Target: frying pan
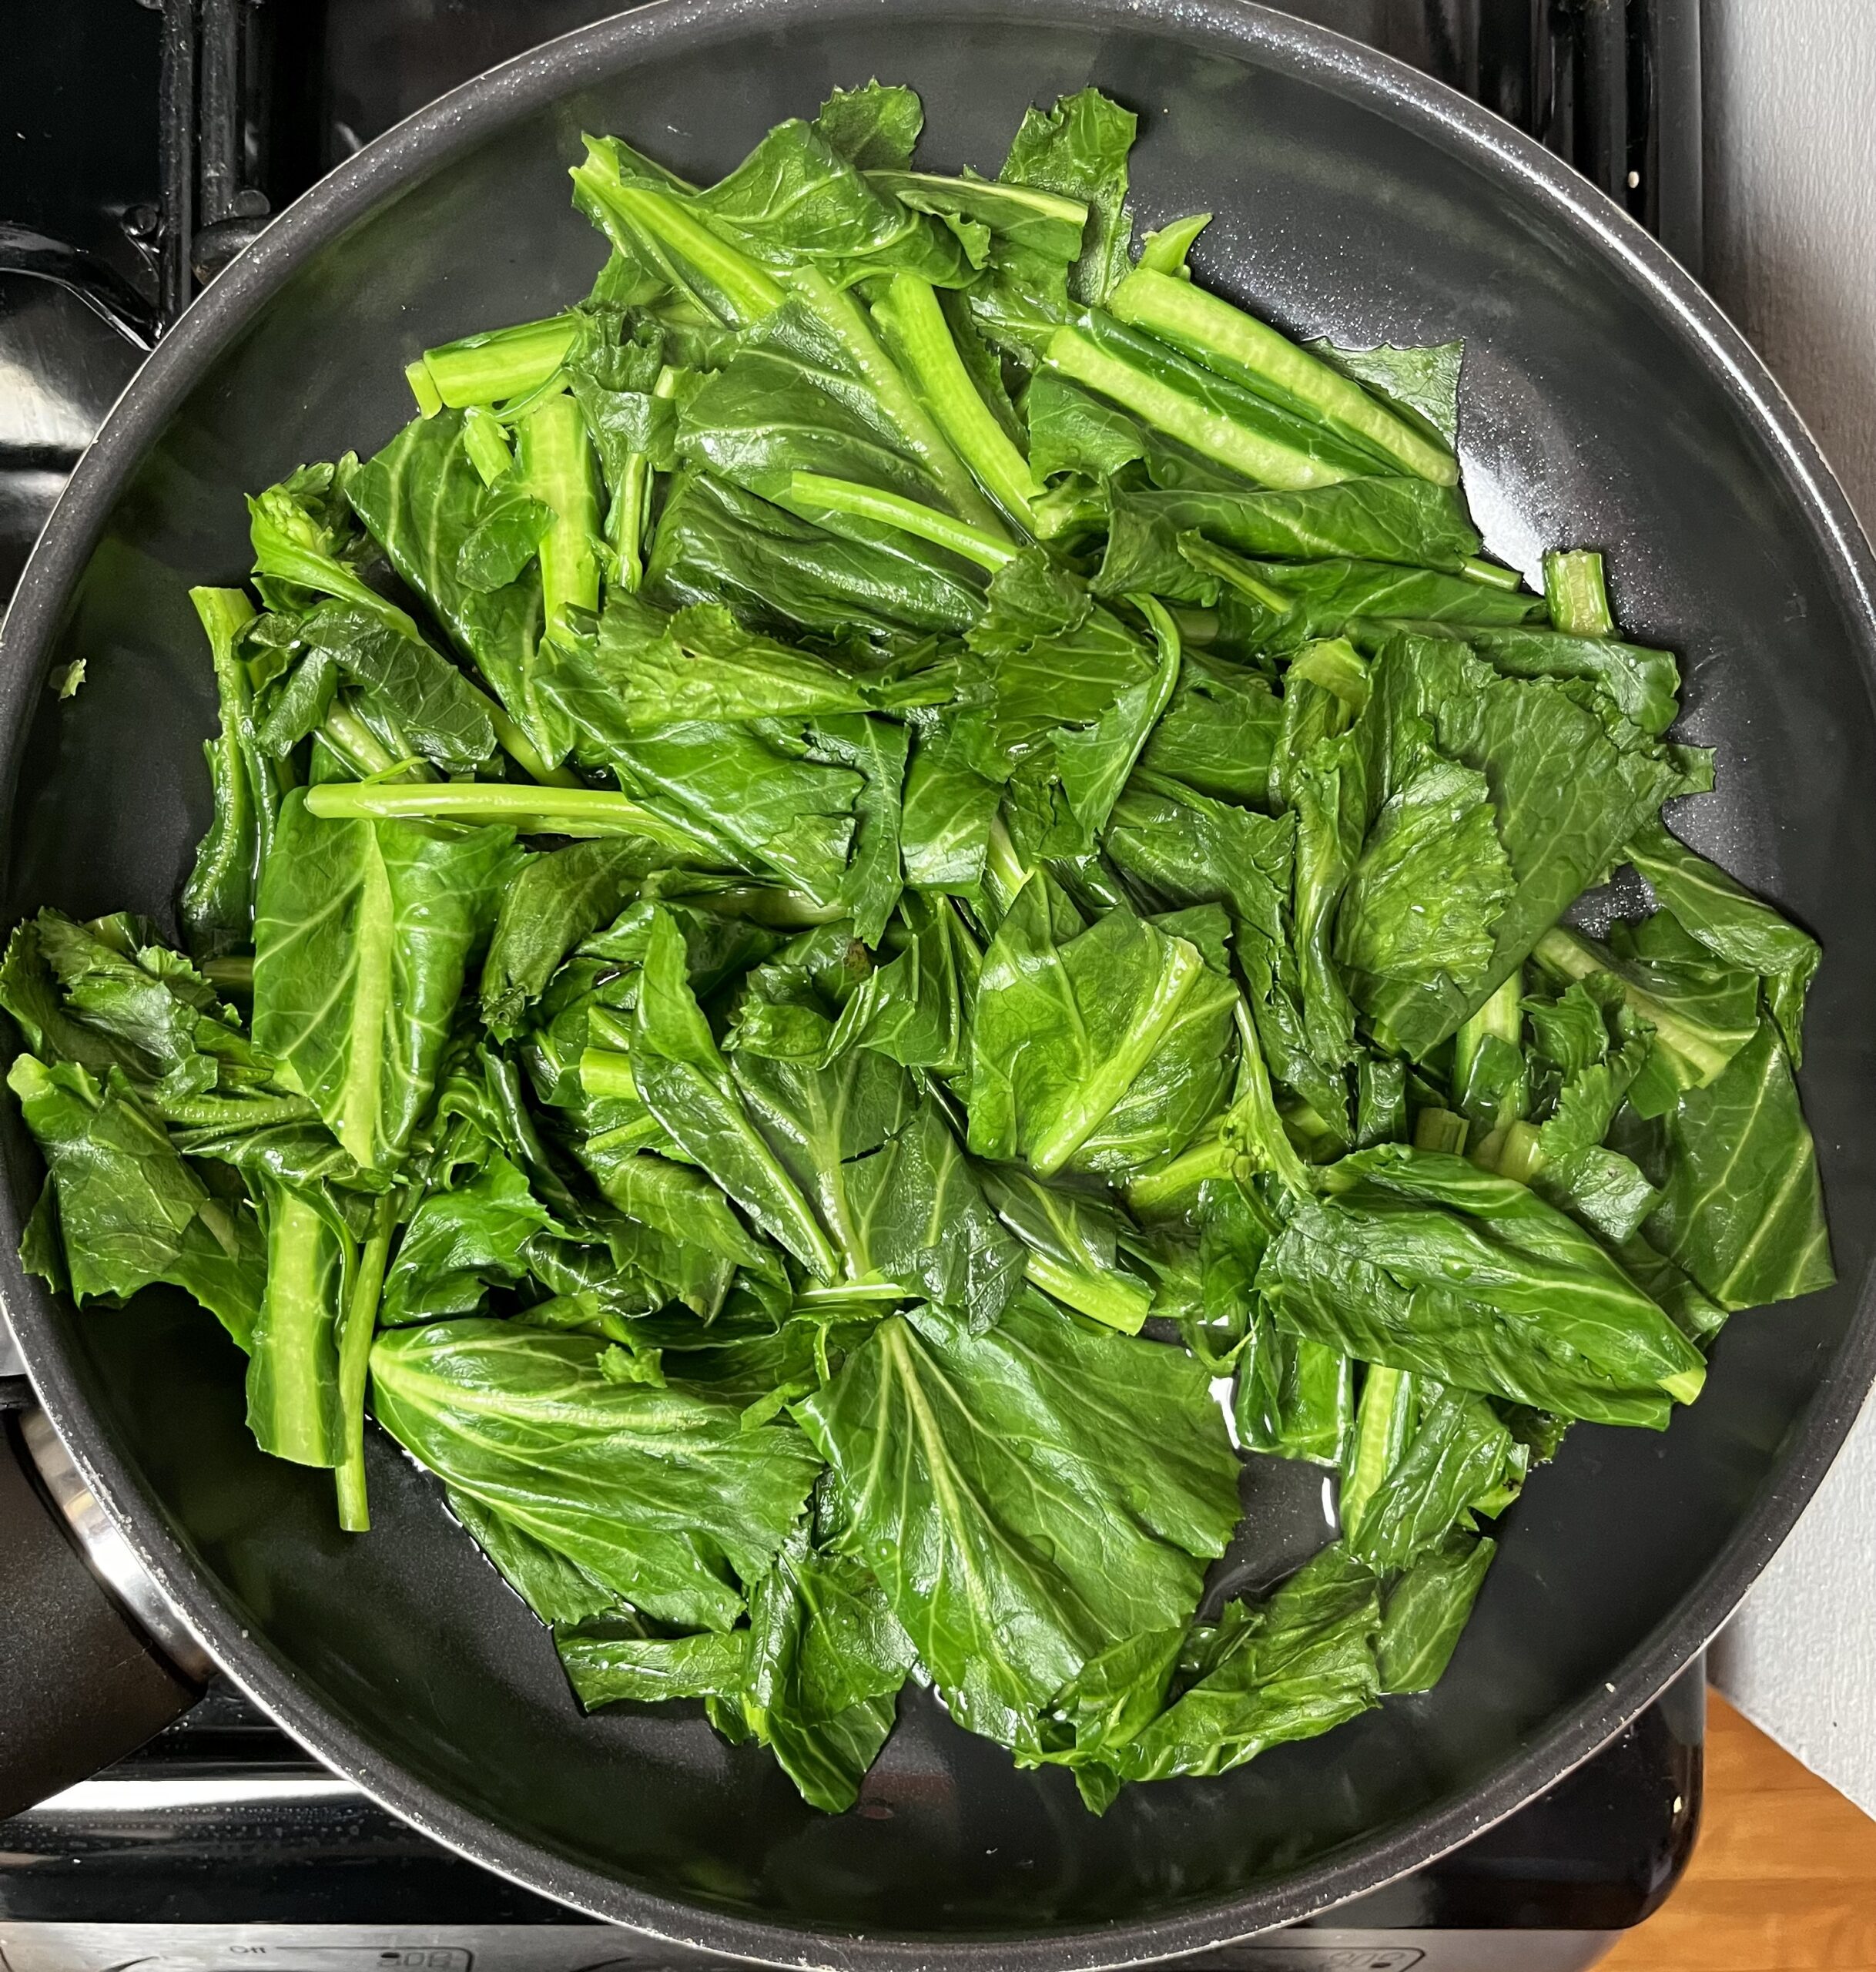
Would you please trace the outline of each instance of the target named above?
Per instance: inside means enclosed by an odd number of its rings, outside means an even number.
[[[212,683],[184,591],[246,568],[243,495],[307,460],[378,445],[409,415],[401,366],[426,344],[551,310],[586,289],[601,249],[566,197],[581,129],[617,129],[693,177],[726,169],[773,122],[877,73],[923,92],[935,167],[993,162],[1027,102],[1095,82],[1141,112],[1134,206],[1143,225],[1208,208],[1201,275],[1294,330],[1357,345],[1466,340],[1461,444],[1468,489],[1492,552],[1529,570],[1546,544],[1604,545],[1623,624],[1687,659],[1687,736],[1718,749],[1719,790],[1676,818],[1690,839],[1821,937],[1803,1093],[1817,1137],[1841,1284],[1827,1294],[1734,1320],[1719,1341],[1706,1394],[1663,1436],[1579,1426],[1513,1511],[1474,1621],[1442,1684],[1224,1778],[1129,1789],[1104,1819],[1083,1813],[1066,1773],[1024,1774],[915,1693],[855,1813],[816,1815],[757,1749],[728,1749],[683,1707],[578,1715],[542,1632],[445,1513],[437,1488],[374,1431],[370,1449],[377,1531],[339,1534],[326,1477],[261,1457],[244,1432],[239,1362],[215,1323],[167,1293],[81,1315],[24,1277],[12,1256],[39,1173],[15,1128],[0,1196],[0,1290],[45,1405],[97,1501],[213,1656],[319,1757],[445,1844],[570,1905],[725,1954],[843,1967],[1047,1968],[1138,1964],[1312,1914],[1429,1860],[1546,1787],[1637,1712],[1707,1641],[1788,1528],[1837,1447],[1876,1370],[1870,1277],[1876,1115],[1876,632],[1870,553],[1814,445],[1736,332],[1638,228],[1527,139],[1409,69],[1284,16],[1228,0],[669,0],[555,42],[461,89],[367,149],[304,198],[209,289],[139,373],[72,481],[28,568],[0,648],[0,811],[10,816],[8,907],[167,913],[208,810],[199,746],[213,724]],[[1315,1475],[1255,1464],[1231,1581],[1258,1585],[1325,1538]],[[45,1638],[10,1635],[3,1684],[26,1690]],[[48,666],[85,656],[88,681],[68,703],[45,689]]]

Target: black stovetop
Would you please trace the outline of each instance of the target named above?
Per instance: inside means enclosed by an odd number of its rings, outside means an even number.
[[[0,87],[0,600],[4,601],[66,475],[156,335],[266,220],[346,155],[445,89],[536,42],[616,9],[601,0],[59,0],[11,12]],[[0,1829],[0,1968],[65,1972],[136,1960],[157,1972],[189,1972],[256,1956],[276,1972],[412,1964],[446,1972],[499,1967],[702,1965],[693,1954],[571,1943],[581,1920],[449,1855],[317,1768],[232,1690],[218,1683],[193,1712],[128,1762]],[[1697,1665],[1662,1702],[1550,1794],[1442,1861],[1280,1942],[1204,1956],[1193,1966],[1323,1964],[1376,1972],[1589,1965],[1603,1934],[1639,1922],[1671,1889],[1691,1849],[1700,1812],[1704,1701]],[[1697,273],[1700,247],[1698,0],[1294,0],[1290,11],[1365,39],[1453,84],[1539,137],[1625,205]],[[1465,1940],[1480,1931],[1500,1937],[1481,1957]]]

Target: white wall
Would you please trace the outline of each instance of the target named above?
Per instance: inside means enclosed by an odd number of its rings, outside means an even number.
[[[1869,527],[1876,532],[1876,0],[1703,0],[1707,283],[1769,364],[1807,420]]]
[[[1876,0],[1703,0],[1707,283],[1757,347],[1807,420],[1871,532],[1876,535]],[[1873,1815],[1876,1815],[1876,1406],[1871,1407],[1799,1525],[1714,1650],[1714,1679],[1750,1717]]]

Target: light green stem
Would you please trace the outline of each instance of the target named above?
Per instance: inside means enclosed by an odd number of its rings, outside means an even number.
[[[1463,1154],[1469,1128],[1467,1119],[1455,1112],[1430,1107],[1420,1109],[1415,1115],[1413,1142],[1416,1149],[1454,1155]]]
[[[562,391],[545,398],[521,420],[518,428],[517,483],[520,489],[547,506],[555,517],[538,547],[544,623],[550,633],[561,625],[568,608],[597,611],[600,596],[599,568],[592,543],[601,527],[595,463],[583,414],[575,398]]]
[[[440,407],[459,408],[494,403],[538,387],[554,376],[580,333],[578,315],[569,314],[472,336],[427,350],[420,360],[422,373]],[[424,415],[433,415],[415,364],[406,372]]]
[[[579,1070],[581,1086],[587,1095],[597,1098],[617,1098],[638,1101],[638,1094],[629,1054],[621,1051],[589,1046],[581,1052]]]
[[[343,1438],[335,1475],[339,1524],[347,1532],[364,1532],[370,1528],[363,1447],[364,1405],[370,1356],[395,1221],[394,1196],[387,1193],[375,1201],[370,1227],[359,1254],[340,1343],[339,1388]]]
[[[1298,490],[1343,481],[1353,475],[1346,468],[1312,458],[1301,450],[1265,436],[1102,348],[1077,327],[1065,327],[1054,331],[1044,354],[1047,366],[1121,404],[1148,423],[1203,454],[1263,485],[1281,490]]]
[[[886,330],[891,351],[906,371],[936,422],[976,478],[1006,512],[1033,537],[1037,530],[1032,504],[1043,492],[1023,455],[984,401],[964,365],[932,284],[914,274],[901,272],[873,306],[873,315]]]
[[[367,776],[389,774],[396,770],[402,780],[425,780],[430,777],[429,770],[421,763],[402,763],[387,749],[351,706],[342,699],[335,699],[319,730],[320,737],[356,772]]]
[[[1273,384],[1333,422],[1360,436],[1412,474],[1442,485],[1456,485],[1459,467],[1450,453],[1414,429],[1362,387],[1270,327],[1193,283],[1141,267],[1124,278],[1108,299],[1108,308],[1118,319],[1163,337],[1224,373],[1257,386]]]
[[[1126,1334],[1137,1334],[1151,1306],[1152,1294],[1147,1284],[1118,1274],[1097,1276],[1068,1266],[1033,1249],[1026,1256],[1026,1273],[1030,1283],[1078,1312]]]
[[[920,1299],[917,1290],[894,1281],[859,1281],[799,1288],[793,1295],[794,1307],[815,1309],[852,1304],[876,1304]]]
[[[513,468],[513,453],[503,424],[487,409],[476,406],[466,411],[462,428],[464,450],[484,485],[491,485]]]
[[[1630,1009],[1655,1028],[1657,1044],[1667,1047],[1693,1068],[1702,1085],[1714,1081],[1732,1058],[1731,1053],[1717,1048],[1699,1029],[1681,1018],[1672,1008],[1608,966],[1591,946],[1563,927],[1556,927],[1545,934],[1535,948],[1536,957],[1573,980],[1583,980],[1601,973],[1616,981]]]
[[[987,500],[944,432],[881,345],[866,314],[851,293],[836,287],[818,267],[806,267],[790,270],[789,282],[834,335],[913,455],[920,462],[958,516],[994,539],[1004,537],[1001,516]]]
[[[992,572],[1015,559],[1018,551],[1010,543],[966,522],[958,520],[903,496],[861,484],[797,471],[790,476],[790,498],[805,506],[869,519],[945,548]]]
[[[1350,1538],[1358,1532],[1365,1507],[1406,1449],[1415,1397],[1412,1373],[1372,1364],[1367,1370],[1340,1493],[1339,1511],[1344,1535]]]
[[[1515,592],[1521,587],[1523,579],[1518,571],[1479,557],[1468,557],[1462,564],[1461,572],[1468,578],[1482,585],[1497,588],[1509,592]]]
[[[566,833],[578,832],[642,837],[688,859],[705,854],[696,840],[658,814],[624,795],[595,789],[535,787],[499,783],[435,783],[416,785],[335,782],[311,787],[307,793],[307,811],[321,818],[423,819],[477,824],[509,823],[527,833]]]
[[[1541,1172],[1546,1161],[1538,1127],[1521,1118],[1508,1125],[1497,1152],[1496,1168],[1499,1175],[1528,1185]]]
[[[1614,625],[1606,591],[1603,556],[1598,552],[1586,550],[1560,551],[1546,551],[1543,558],[1544,586],[1553,623],[1562,632],[1588,637],[1606,637],[1613,633]]]
[[[734,327],[748,327],[772,313],[786,298],[784,288],[751,260],[690,213],[678,199],[643,187],[626,185],[590,155],[586,163],[575,169],[571,176],[620,217],[695,267],[722,296],[735,314]]]

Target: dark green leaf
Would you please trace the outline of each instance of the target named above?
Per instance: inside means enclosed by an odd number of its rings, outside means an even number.
[[[1693,939],[1723,962],[1759,974],[1787,1053],[1794,1065],[1801,1062],[1803,1012],[1806,991],[1821,956],[1815,941],[1737,885],[1725,873],[1687,849],[1657,822],[1646,826],[1630,846],[1629,859],[1648,880],[1660,904]]]
[[[903,170],[908,167],[923,125],[923,106],[916,92],[906,86],[883,85],[875,80],[855,90],[834,89],[814,119],[814,129],[832,148],[854,166],[866,170]]]
[[[1431,1690],[1443,1675],[1496,1550],[1493,1541],[1460,1534],[1423,1558],[1389,1590],[1385,1599],[1378,1656],[1383,1693],[1409,1693]]]
[[[1368,1571],[1337,1545],[1322,1551],[1231,1631],[1208,1672],[1133,1739],[1109,1751],[1108,1762],[1124,1779],[1221,1773],[1242,1765],[1273,1745],[1318,1735],[1373,1706],[1379,1694],[1375,1651],[1382,1615],[1375,1580]]]
[[[664,1622],[727,1631],[744,1606],[739,1588],[761,1578],[794,1521],[818,1463],[801,1434],[782,1424],[744,1430],[737,1407],[698,1390],[609,1380],[600,1366],[608,1345],[593,1337],[473,1318],[388,1330],[373,1346],[372,1375],[377,1419],[454,1494],[474,1499],[574,1563],[590,1579]]]
[[[829,1387],[800,1407],[807,1427],[829,1461],[846,1546],[866,1560],[956,1719],[1008,1744],[1036,1747],[1037,1713],[1089,1659],[1129,1635],[1183,1623],[1197,1603],[1204,1559],[1221,1552],[1237,1518],[1236,1464],[1200,1367],[1183,1353],[1154,1343],[1087,1333],[1043,1304],[1023,1299],[983,1336],[930,1312],[888,1320]]]
[[[754,621],[832,632],[963,631],[981,606],[981,574],[950,553],[903,532],[866,542],[835,535],[705,473],[684,472],[677,477],[659,519],[646,591],[670,605],[722,601]]]
[[[75,1301],[97,1299],[114,1303],[159,1280],[183,1287],[217,1316],[237,1341],[246,1347],[260,1310],[266,1269],[263,1235],[251,1214],[213,1196],[176,1152],[161,1125],[119,1069],[109,1069],[102,1085],[78,1065],[45,1065],[25,1054],[15,1058],[8,1079],[47,1165],[50,1193],[55,1197],[69,1288]]]
[[[664,859],[654,847],[627,837],[576,842],[545,854],[530,857],[503,894],[481,983],[482,1018],[498,1038],[510,1038],[519,1031],[528,1008],[545,990],[548,981],[575,945],[615,914],[634,886]]]
[[[1835,1279],[1813,1147],[1785,1055],[1773,1024],[1767,1021],[1714,1082],[1684,1092],[1666,1121],[1670,1164],[1660,1206],[1643,1227],[1649,1242],[1683,1269],[1723,1309],[1754,1306],[1818,1290]]]
[[[1131,240],[1132,216],[1126,206],[1128,157],[1138,126],[1136,116],[1090,87],[1060,99],[1050,112],[1029,108],[998,176],[1000,182],[1057,193],[1090,207],[1080,255],[1069,277],[1068,289],[1074,300],[1100,302],[1127,270]]]
[[[533,672],[543,619],[539,574],[531,568],[508,586],[486,592],[464,582],[457,565],[458,551],[483,510],[484,486],[462,444],[462,414],[447,411],[432,418],[417,418],[356,474],[348,488],[353,506],[399,575],[431,609],[460,651],[471,659],[511,716],[531,732],[538,746],[544,737],[533,693]]]
[[[319,820],[308,814],[297,793],[283,804],[275,849],[263,874],[256,929],[254,1033],[258,1045],[286,1062],[347,1151],[366,1169],[394,1165],[427,1106],[472,953],[489,933],[503,890],[518,872],[511,831],[493,827],[461,833],[408,821]]]
[[[471,1176],[425,1194],[413,1212],[384,1281],[380,1318],[388,1325],[480,1311],[491,1286],[514,1285],[529,1272],[526,1249],[531,1236],[551,1226],[551,1215],[534,1196],[527,1179],[506,1156],[494,1152]]]
[[[1070,1165],[1118,1169],[1182,1149],[1221,1095],[1232,996],[1228,981],[1212,973],[1197,945],[1121,909],[1087,929],[1046,877],[1025,884],[985,955],[975,1015],[970,1102],[970,1147],[976,1154],[1007,1161],[1023,1156],[1044,1177]],[[1109,1135],[1114,1163],[1093,1148]]]
[[[1331,1196],[1319,1202],[1298,1202],[1260,1267],[1257,1286],[1278,1320],[1296,1333],[1337,1346],[1349,1354],[1570,1417],[1662,1427],[1672,1400],[1691,1401],[1704,1377],[1700,1354],[1591,1236],[1523,1184],[1482,1172],[1459,1158],[1389,1145],[1355,1154],[1335,1167]]]

